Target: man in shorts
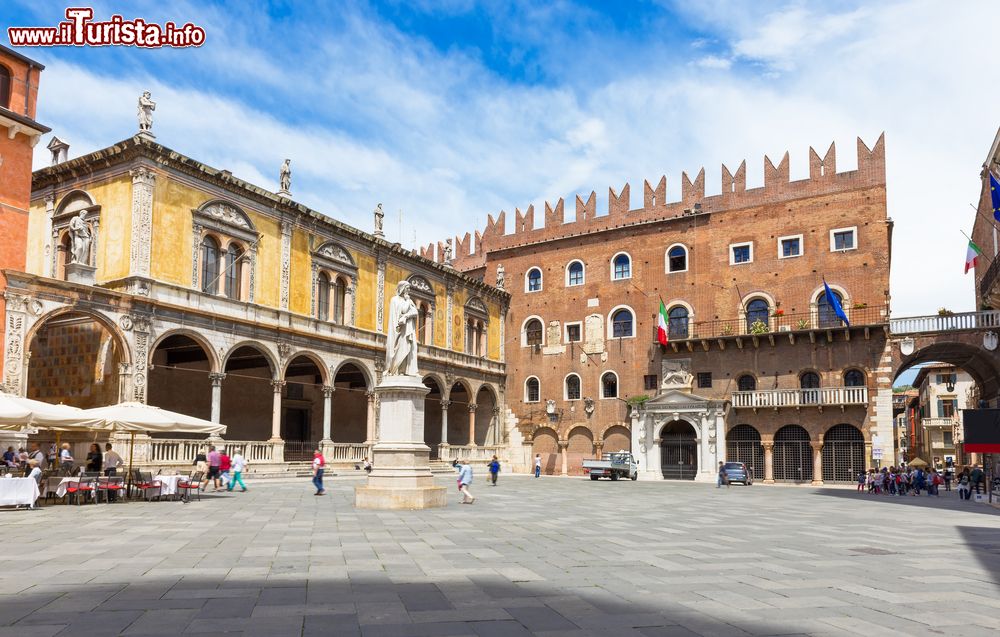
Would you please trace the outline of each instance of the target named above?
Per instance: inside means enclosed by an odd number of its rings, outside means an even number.
[[[207,486],[208,480],[211,480],[216,491],[219,490],[221,482],[221,455],[214,446],[209,446],[209,453],[207,454],[208,470],[207,479],[202,482],[202,491]]]

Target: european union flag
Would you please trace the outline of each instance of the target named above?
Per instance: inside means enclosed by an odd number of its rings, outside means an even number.
[[[824,281],[824,285],[826,298],[835,315],[842,320],[847,327],[850,327],[850,323],[838,297],[832,292],[825,280]]]
[[[1000,183],[990,170],[989,175],[992,210],[995,220],[1000,221]]]

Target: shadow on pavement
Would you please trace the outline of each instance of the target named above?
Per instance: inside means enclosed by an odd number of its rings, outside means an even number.
[[[829,488],[816,488],[814,493],[824,496],[890,505],[897,505],[924,508],[935,510],[942,510],[959,511],[992,515],[1000,515],[1000,510],[986,503],[960,500],[956,491],[947,492],[942,490],[939,496],[928,496],[923,493],[919,496],[907,495],[903,496],[881,495],[873,495],[866,493],[860,493],[854,490]],[[1000,504],[995,498],[994,504]]]

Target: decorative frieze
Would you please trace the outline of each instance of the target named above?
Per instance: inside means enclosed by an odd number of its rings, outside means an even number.
[[[377,258],[377,282],[376,305],[376,327],[378,333],[385,333],[384,322],[385,288],[386,262],[385,257],[379,254]]]
[[[280,226],[281,230],[281,261],[280,284],[280,306],[282,310],[289,310],[290,284],[291,249],[293,225],[290,222],[282,221]]]
[[[130,171],[133,183],[132,192],[132,225],[130,259],[130,275],[149,277],[150,270],[153,191],[156,177],[155,173],[148,169],[141,166]]]

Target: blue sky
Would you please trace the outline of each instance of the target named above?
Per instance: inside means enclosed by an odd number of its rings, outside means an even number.
[[[24,51],[46,64],[38,118],[71,145],[71,157],[101,148],[135,134],[135,99],[147,88],[158,103],[154,127],[158,142],[267,188],[277,189],[278,166],[286,156],[292,158],[294,198],[341,220],[369,230],[375,203],[385,204],[389,238],[412,246],[483,228],[487,214],[597,191],[599,211],[607,207],[607,188],[632,183],[633,207],[639,206],[642,180],[667,176],[669,199],[679,199],[681,171],[706,170],[708,194],[720,192],[720,163],[734,168],[747,159],[749,187],[762,184],[764,154],[776,159],[790,151],[792,179],[806,177],[809,146],[822,152],[835,141],[840,171],[855,167],[855,138],[860,135],[869,145],[886,132],[890,215],[894,220],[893,313],[904,315],[973,309],[972,277],[961,275],[966,243],[959,230],[971,228],[979,186],[978,172],[997,130],[1000,85],[989,82],[987,68],[998,10],[997,3],[890,0],[881,3],[775,1],[478,3],[467,0],[411,2],[95,2],[95,15],[196,23],[207,30],[207,45],[197,49],[74,48]],[[34,0],[6,0],[5,25],[55,25],[62,17],[66,4]],[[35,166],[48,164],[43,141]]]

